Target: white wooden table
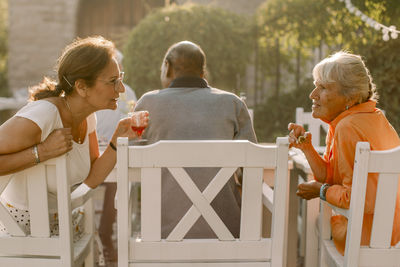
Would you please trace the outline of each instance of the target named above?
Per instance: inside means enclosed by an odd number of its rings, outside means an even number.
[[[292,148],[289,152],[290,157],[293,162],[293,167],[291,170],[290,191],[289,200],[290,205],[289,212],[289,225],[293,225],[289,229],[289,239],[290,241],[291,229],[295,224],[300,238],[300,249],[299,247],[300,256],[304,258],[304,266],[311,267],[318,267],[318,246],[317,223],[319,212],[319,199],[317,198],[307,201],[301,199],[300,212],[299,212],[297,202],[299,198],[296,194],[298,184],[307,181],[314,180],[313,175],[310,167],[303,153],[298,149]]]

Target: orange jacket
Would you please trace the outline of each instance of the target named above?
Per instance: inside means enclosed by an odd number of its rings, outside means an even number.
[[[326,140],[327,145],[324,158],[328,165],[326,183],[331,184],[326,193],[326,198],[328,202],[338,207],[348,209],[350,205],[350,201],[356,142],[362,141],[369,142],[372,150],[385,150],[400,146],[400,141],[399,136],[383,114],[382,111],[376,108],[376,102],[372,101],[367,102],[357,105],[343,112],[330,123],[329,131]],[[374,174],[369,174],[368,176],[361,243],[361,245],[369,245],[372,226],[378,175]],[[338,251],[344,254],[345,241],[347,229],[347,219],[340,215],[338,216],[333,216],[331,220],[332,236]],[[396,207],[392,239],[392,246],[400,241],[400,182]]]

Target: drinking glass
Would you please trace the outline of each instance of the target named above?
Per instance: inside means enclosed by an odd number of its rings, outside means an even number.
[[[137,140],[131,140],[131,142],[136,143],[141,143],[141,145],[142,145],[148,142],[146,141],[148,140],[142,139],[142,135],[145,128],[146,127],[141,126],[140,123],[142,119],[144,119],[146,112],[147,111],[139,111],[135,112],[132,112],[128,113],[128,116],[130,116],[132,121],[131,126],[132,130],[137,134],[138,138]]]

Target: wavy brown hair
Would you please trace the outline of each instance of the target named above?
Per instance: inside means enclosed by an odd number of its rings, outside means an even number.
[[[34,101],[45,98],[71,94],[76,80],[83,79],[89,87],[93,85],[100,72],[104,69],[111,60],[115,52],[115,45],[110,41],[100,36],[94,36],[82,39],[78,38],[66,47],[57,62],[56,69],[58,76],[58,82],[47,77],[44,77],[43,81],[39,84],[30,88],[30,100]]]

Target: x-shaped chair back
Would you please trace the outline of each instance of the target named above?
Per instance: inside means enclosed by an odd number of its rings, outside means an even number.
[[[288,179],[287,175],[288,153],[287,139],[283,138],[277,145],[263,146],[242,140],[230,141],[223,140],[205,141],[161,141],[149,146],[128,146],[127,139],[120,138],[118,142],[117,173],[118,181],[118,222],[119,266],[127,266],[128,262],[191,262],[195,263],[208,262],[241,262],[242,266],[246,262],[271,262],[272,254],[276,259],[274,266],[282,266],[285,231],[285,218],[287,210]],[[166,239],[161,239],[161,168],[167,168],[182,189],[193,204]],[[239,240],[235,238],[210,204],[239,167],[243,167],[243,177],[240,234]],[[130,239],[130,216],[125,216],[129,207],[129,174],[140,174],[141,184],[141,242]],[[276,178],[272,204],[273,209],[272,238],[264,240],[261,236],[263,191],[263,169],[275,169]],[[219,171],[202,193],[185,170],[186,167],[220,167]],[[214,240],[182,239],[201,215],[219,239]]]

